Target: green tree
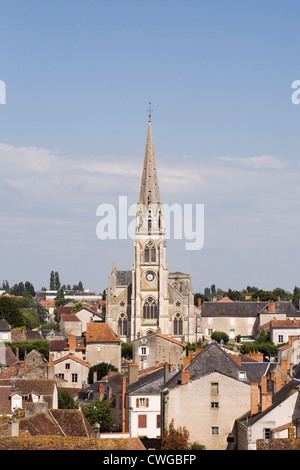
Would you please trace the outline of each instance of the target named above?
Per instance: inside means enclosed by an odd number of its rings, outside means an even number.
[[[296,286],[295,285],[293,292],[292,300],[293,304],[297,307],[299,307],[300,295],[300,288]]]
[[[79,406],[74,399],[68,390],[62,388],[58,388],[58,408],[61,409],[77,409],[80,407]]]
[[[219,343],[220,343],[221,340],[223,340],[225,344],[226,343],[229,341],[229,337],[225,332],[219,331],[214,331],[211,336],[211,338]]]
[[[12,328],[15,328],[23,326],[22,319],[22,317],[20,309],[15,300],[15,299],[8,297],[0,297],[0,318],[2,318],[6,319],[9,324]]]
[[[101,401],[97,399],[93,401],[88,405],[82,407],[82,411],[84,415],[88,421],[95,431],[110,431],[113,423],[112,410],[108,401],[106,400]]]
[[[97,372],[97,381],[101,380],[101,379],[107,375],[109,370],[117,372],[118,370],[117,368],[112,365],[105,362],[102,362],[90,367],[88,375],[88,384],[92,384],[94,381],[94,372]]]
[[[132,351],[133,347],[132,343],[123,342],[121,343],[122,357],[124,357],[126,359],[132,359]]]
[[[54,282],[55,290],[59,290],[61,288],[61,284],[59,276],[59,273],[57,272],[55,272],[54,278]]]
[[[54,271],[51,271],[50,276],[50,282],[49,286],[50,290],[55,290],[55,276]]]
[[[82,301],[80,301],[76,303],[73,308],[73,311],[76,312],[83,308],[84,305]]]

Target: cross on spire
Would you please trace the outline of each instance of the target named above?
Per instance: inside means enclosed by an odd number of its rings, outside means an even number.
[[[151,109],[151,100],[149,103],[149,107],[147,111],[148,111],[149,115],[149,122],[151,122],[151,111],[152,113],[153,109]]]

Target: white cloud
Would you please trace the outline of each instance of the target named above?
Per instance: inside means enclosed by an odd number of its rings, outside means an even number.
[[[287,167],[290,164],[281,158],[271,155],[260,155],[262,156],[244,157],[239,157],[223,156],[217,157],[218,160],[233,163],[250,168],[259,169],[275,169],[280,170]]]

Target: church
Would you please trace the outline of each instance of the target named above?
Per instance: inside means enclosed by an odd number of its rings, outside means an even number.
[[[168,270],[163,211],[163,205],[161,201],[151,126],[151,115],[149,112],[148,129],[139,200],[136,211],[136,227],[133,251],[133,262],[131,270],[118,270],[115,262],[113,265],[107,291],[106,321],[123,342],[130,342],[158,331],[162,334],[184,342],[194,342],[200,340],[200,311],[194,304],[194,294],[190,275],[179,272],[169,273]]]

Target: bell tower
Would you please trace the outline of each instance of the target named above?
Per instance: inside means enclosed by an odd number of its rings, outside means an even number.
[[[148,130],[143,167],[139,201],[136,207],[136,239],[134,243],[134,260],[132,268],[131,327],[131,340],[155,331],[160,327],[162,334],[169,334],[169,324],[168,275],[168,267],[166,261],[166,244],[163,238],[164,234],[163,205],[160,199],[160,195],[151,124],[151,110],[149,110]]]

